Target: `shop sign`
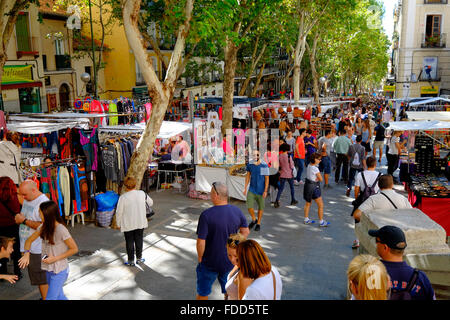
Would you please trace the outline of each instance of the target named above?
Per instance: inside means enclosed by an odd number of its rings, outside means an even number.
[[[2,85],[11,84],[24,83],[33,82],[32,75],[32,66],[30,65],[15,65],[11,66],[4,66],[4,69],[2,79]]]
[[[395,92],[396,88],[396,86],[395,85],[391,86],[386,85],[383,87],[383,91],[386,92]]]
[[[438,94],[439,92],[439,90],[437,86],[422,86],[421,89],[420,93],[423,94]]]

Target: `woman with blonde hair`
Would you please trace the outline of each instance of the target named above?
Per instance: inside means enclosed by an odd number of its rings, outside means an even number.
[[[389,282],[389,276],[385,267],[380,260],[373,256],[365,254],[356,256],[350,263],[347,271],[349,294],[352,294],[352,300],[388,300]]]
[[[254,240],[247,240],[237,245],[237,262],[239,269],[239,273],[241,274],[243,279],[251,279],[243,286],[248,285],[241,300],[280,300],[282,291],[282,282],[281,277],[276,267],[273,266],[261,246]]]
[[[229,236],[227,240],[227,254],[230,261],[235,267],[228,273],[227,282],[225,286],[226,292],[225,296],[225,300],[239,300],[244,295],[245,291],[248,286],[252,281],[251,279],[244,279],[239,271],[237,255],[237,248],[240,243],[246,241],[246,237],[242,233],[237,233]]]
[[[125,190],[126,192],[120,196],[116,210],[116,221],[117,225],[124,234],[126,242],[126,247],[128,259],[124,264],[128,266],[134,266],[134,257],[136,254],[136,263],[140,264],[146,261],[142,258],[143,244],[143,230],[148,227],[148,223],[146,215],[146,202],[150,207],[153,205],[153,201],[143,190],[136,190],[136,179],[132,177],[127,177],[124,181]]]

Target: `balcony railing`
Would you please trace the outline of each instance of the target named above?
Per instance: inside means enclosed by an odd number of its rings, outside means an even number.
[[[55,55],[55,62],[56,68],[57,70],[61,70],[70,69],[71,67],[71,63],[70,56],[68,55]]]
[[[437,82],[441,81],[441,69],[437,69],[435,73],[431,72],[429,75],[425,70],[423,70],[421,75],[420,76],[419,81],[428,81]]]
[[[447,36],[446,32],[441,34],[429,36],[429,35],[422,34],[422,42],[421,47],[424,48],[445,48],[446,46],[446,40]]]
[[[448,0],[424,0],[424,4],[448,4]]]

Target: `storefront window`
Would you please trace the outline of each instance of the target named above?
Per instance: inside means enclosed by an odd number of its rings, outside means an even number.
[[[39,88],[35,88],[29,87],[31,88],[22,88],[17,90],[19,90],[19,94],[20,108],[21,112],[31,112],[35,113],[37,112],[41,112],[40,92]]]

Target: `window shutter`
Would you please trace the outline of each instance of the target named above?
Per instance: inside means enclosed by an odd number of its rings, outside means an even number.
[[[16,21],[16,29],[17,47],[18,51],[24,51],[28,52],[31,51],[28,23],[28,13],[24,13],[26,14],[19,14]]]

